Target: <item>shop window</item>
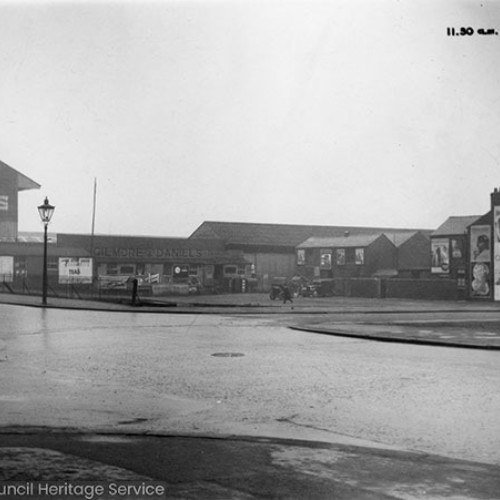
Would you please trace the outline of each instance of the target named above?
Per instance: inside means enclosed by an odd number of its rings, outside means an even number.
[[[113,275],[118,275],[118,265],[116,264],[107,264],[106,267],[105,274],[108,275],[115,276]]]
[[[121,265],[120,268],[120,274],[123,275],[135,275],[135,266],[133,265]]]
[[[189,268],[189,276],[198,276],[198,274],[199,266],[195,264],[196,265],[190,265]]]
[[[246,275],[246,266],[244,265],[239,265],[238,268],[238,272],[237,270],[238,275]]]
[[[225,266],[224,267],[224,274],[227,275],[233,275],[237,274],[237,270],[238,270],[237,266],[229,265]]]

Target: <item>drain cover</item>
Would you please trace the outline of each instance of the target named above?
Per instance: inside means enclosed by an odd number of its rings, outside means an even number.
[[[218,353],[213,353],[212,356],[217,357],[241,357],[245,355],[243,353],[229,352],[220,352]]]

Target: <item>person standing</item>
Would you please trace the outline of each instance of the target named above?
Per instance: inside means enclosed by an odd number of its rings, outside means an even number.
[[[293,302],[290,290],[287,283],[284,283],[282,287],[283,295],[283,304],[287,304],[286,303],[288,300],[290,303],[294,303]]]

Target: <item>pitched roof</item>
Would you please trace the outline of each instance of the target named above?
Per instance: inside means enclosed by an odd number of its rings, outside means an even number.
[[[327,248],[350,247],[367,247],[384,234],[380,233],[373,233],[375,234],[345,236],[337,237],[311,237],[297,246],[300,248],[319,248],[323,247]]]
[[[4,169],[8,169],[12,171],[16,174],[17,178],[17,187],[18,191],[26,190],[31,189],[38,189],[41,187],[40,185],[23,174],[14,169],[5,163],[0,160],[0,168]]]
[[[451,216],[440,226],[432,233],[432,236],[459,235],[467,233],[467,227],[477,221],[481,216],[479,215],[472,215],[470,216]]]
[[[371,227],[339,226],[301,225],[285,224],[247,223],[231,222],[205,221],[189,237],[194,239],[211,238],[215,235],[225,241],[226,244],[235,245],[295,247],[311,237],[330,237],[334,238],[343,237],[348,231],[351,236],[380,234],[385,232],[394,233],[407,233],[410,229],[376,228]]]
[[[384,233],[391,242],[397,247],[399,247],[407,241],[418,233],[425,234],[420,231],[408,231],[406,232],[396,232],[398,233],[390,232],[386,232]]]

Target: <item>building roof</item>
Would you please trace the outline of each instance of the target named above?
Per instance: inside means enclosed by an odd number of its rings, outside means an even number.
[[[8,169],[12,171],[16,174],[17,178],[17,187],[18,191],[26,190],[31,189],[40,189],[41,185],[32,180],[23,174],[14,169],[5,163],[0,160],[0,169]]]
[[[252,223],[205,221],[193,232],[190,238],[195,239],[212,238],[217,237],[222,239],[228,245],[295,247],[311,237],[327,237],[334,238],[343,237],[347,231],[351,236],[381,234],[385,232],[398,234],[413,231],[409,229],[380,228],[348,226],[329,226],[307,225]]]
[[[300,248],[321,248],[323,247],[328,248],[351,247],[366,247],[373,243],[373,242],[384,235],[381,233],[373,233],[375,234],[361,235],[353,235],[337,237],[313,237],[309,238],[297,246]]]
[[[399,232],[395,233],[391,232],[386,232],[384,233],[387,237],[395,246],[399,248],[399,247],[417,234],[419,233],[423,234],[422,232],[418,231],[408,231],[406,232]]]
[[[460,235],[467,233],[467,228],[481,217],[481,215],[471,215],[467,216],[451,216],[440,226],[432,233],[432,236],[437,236]]]

